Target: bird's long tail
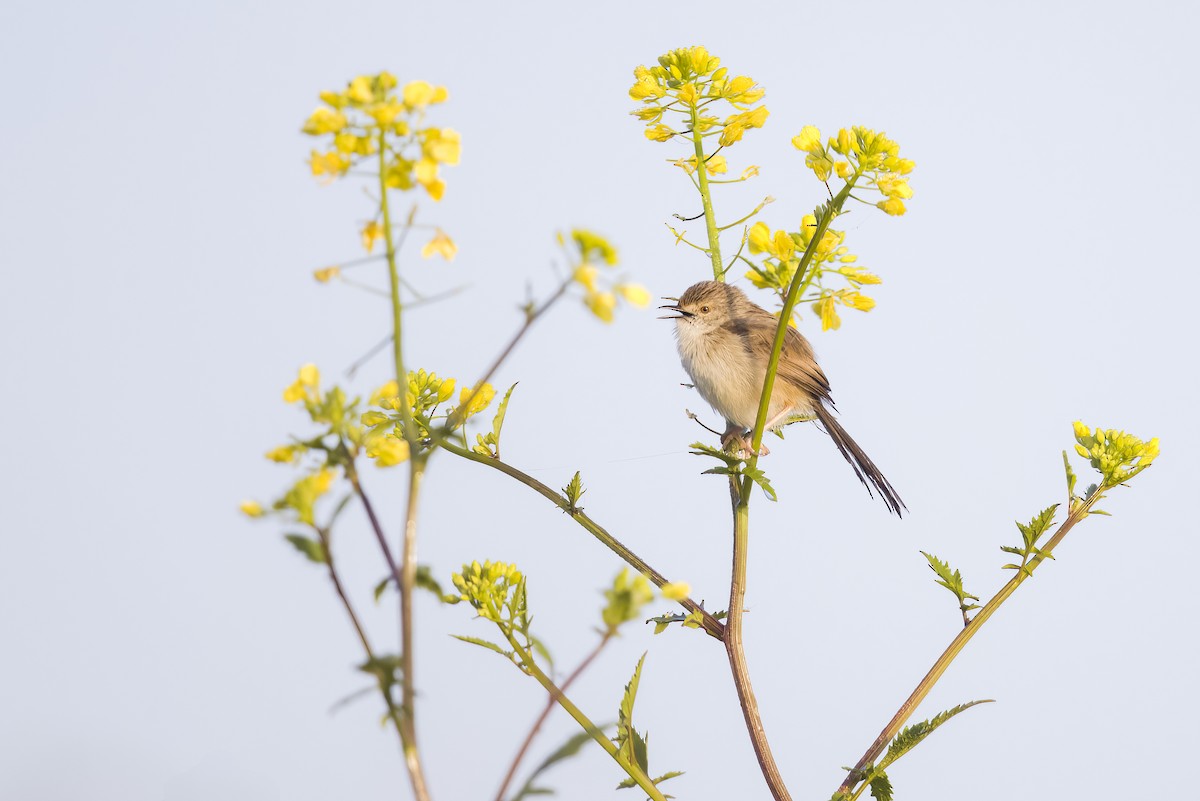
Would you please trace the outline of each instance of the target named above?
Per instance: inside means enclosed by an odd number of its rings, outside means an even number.
[[[816,404],[815,412],[819,421],[829,434],[841,453],[851,465],[859,479],[873,496],[872,487],[876,490],[890,511],[898,516],[902,516],[901,510],[908,510],[890,483],[871,460],[839,423],[830,411],[821,404]]]

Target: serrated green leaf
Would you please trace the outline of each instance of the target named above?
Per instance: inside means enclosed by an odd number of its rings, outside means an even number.
[[[652,783],[656,785],[660,783],[685,774],[685,771],[670,771],[656,778],[652,779]]]
[[[510,659],[514,657],[513,653],[504,649],[500,646],[484,639],[470,636],[460,635],[449,635],[456,639],[491,650]]]
[[[690,445],[692,455],[707,456],[717,459],[725,463],[727,466],[732,467],[744,461],[744,460],[723,450],[711,447],[699,442],[695,442]]]
[[[881,775],[885,769],[909,752],[934,731],[949,720],[964,711],[980,704],[994,702],[992,698],[964,703],[939,713],[932,718],[909,726],[900,731],[889,745],[887,752],[875,769],[876,775]]]
[[[1066,449],[1063,452],[1063,459],[1066,476],[1066,480],[1068,489],[1068,498],[1075,498],[1074,493],[1077,477],[1070,463]]]
[[[323,564],[327,562],[327,559],[324,546],[320,541],[298,534],[293,533],[285,535],[285,539],[290,543],[301,553],[312,562]]]
[[[870,780],[870,795],[878,801],[892,801],[893,797],[893,789],[890,781],[884,772],[880,771]]]
[[[573,477],[562,490],[568,504],[567,512],[573,514],[581,511],[582,507],[578,507],[579,500],[586,491],[582,484],[580,471],[576,471]]]
[[[757,484],[772,501],[778,501],[777,496],[767,477],[762,469],[758,468],[750,468],[748,465],[741,470],[743,474],[749,476],[754,483]]]
[[[632,725],[632,714],[640,680],[640,675],[646,656],[646,652],[640,657],[630,681],[626,684],[619,708],[618,726],[623,729]]]

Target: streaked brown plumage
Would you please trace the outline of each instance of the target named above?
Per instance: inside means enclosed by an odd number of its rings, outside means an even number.
[[[661,307],[674,311],[679,352],[684,366],[699,393],[728,422],[723,441],[724,445],[738,438],[749,449],[745,434],[754,427],[768,363],[778,323],[777,318],[748,299],[740,289],[721,282],[704,281],[691,286],[674,306]],[[764,430],[773,430],[797,415],[812,416],[818,420],[869,491],[877,490],[890,511],[898,515],[907,508],[890,483],[834,417],[829,382],[817,363],[810,343],[790,326],[787,330]]]

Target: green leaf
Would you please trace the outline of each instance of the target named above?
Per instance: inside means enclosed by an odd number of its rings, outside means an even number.
[[[884,770],[910,751],[943,724],[960,713],[976,705],[994,702],[992,698],[964,703],[939,713],[932,718],[909,726],[900,731],[889,745],[887,752],[874,771],[877,775],[882,775]]]
[[[515,657],[512,652],[504,649],[498,645],[480,638],[462,635],[450,635],[454,638],[468,643],[477,645],[493,651],[511,660]]]
[[[1074,493],[1077,477],[1070,463],[1066,449],[1063,452],[1063,459],[1066,476],[1066,480],[1068,489],[1068,495],[1069,499],[1073,499],[1076,495]]]
[[[742,471],[744,475],[749,476],[764,492],[772,501],[778,501],[777,496],[768,479],[762,469],[756,467],[752,468],[747,465]]]
[[[870,780],[870,793],[872,797],[878,801],[892,801],[893,797],[893,789],[890,781],[884,772],[880,771]]]
[[[695,442],[690,445],[692,455],[707,456],[717,459],[725,463],[728,467],[732,467],[744,461],[740,458],[723,450],[711,447],[699,442]]]
[[[289,542],[301,553],[314,563],[327,563],[327,557],[323,544],[318,540],[312,539],[303,535],[302,534],[285,534],[285,539]]]
[[[378,604],[380,599],[385,591],[387,587],[392,580],[391,575],[381,580],[374,588],[373,593],[374,601]]]
[[[510,397],[518,383],[514,383],[507,391],[499,405],[493,420],[493,432],[494,438],[493,443],[495,450],[495,455],[497,459],[500,457],[500,440],[502,427],[504,422]]]
[[[640,680],[640,675],[646,656],[646,652],[644,652],[637,664],[630,681],[626,684],[619,708],[618,726],[622,729],[632,726],[632,714]]]
[[[563,492],[568,504],[566,512],[573,515],[582,511],[582,507],[577,506],[582,495],[586,493],[586,489],[582,485],[580,472],[577,470],[573,477],[563,489]]]
[[[652,783],[656,785],[660,783],[679,776],[684,775],[685,771],[670,771],[656,778],[652,779]]]
[[[553,669],[554,661],[550,652],[543,642],[538,638],[530,636],[529,642],[535,653],[542,657],[550,668]]]

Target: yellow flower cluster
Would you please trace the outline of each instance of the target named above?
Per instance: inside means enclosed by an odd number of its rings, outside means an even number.
[[[649,292],[639,284],[617,281],[606,286],[601,283],[601,271],[598,265],[611,268],[617,264],[617,254],[615,248],[602,236],[584,229],[572,229],[570,236],[571,251],[567,256],[574,265],[572,280],[584,289],[583,303],[595,316],[607,323],[612,323],[619,298],[636,307],[643,308],[651,302]],[[557,238],[560,246],[567,248],[567,239],[560,233]]]
[[[1131,478],[1149,466],[1159,456],[1159,439],[1155,438],[1145,442],[1134,436],[1119,430],[1092,429],[1076,420],[1074,427],[1077,453],[1090,461],[1091,466],[1102,474],[1104,488],[1113,487]]]
[[[809,264],[803,290],[812,289],[812,295],[801,295],[800,302],[812,302],[813,311],[821,320],[823,330],[838,329],[842,323],[836,309],[838,304],[860,311],[868,311],[875,307],[875,300],[859,292],[861,286],[882,283],[878,276],[854,265],[857,259],[843,243],[846,233],[827,228],[815,249]],[[786,295],[800,262],[800,258],[811,243],[816,227],[815,215],[804,215],[798,232],[790,233],[783,230],[772,231],[767,224],[761,221],[752,226],[748,234],[749,251],[753,255],[764,254],[763,261],[745,274],[756,287],[774,290],[782,299]],[[827,286],[826,281],[835,276],[841,278],[849,288],[835,289]]]
[[[899,145],[884,134],[861,126],[840,129],[836,136],[823,143],[819,129],[811,125],[803,127],[799,134],[792,139],[792,144],[799,150],[806,153],[805,163],[823,183],[834,174],[848,182],[855,182],[861,177],[866,179],[866,185],[876,189],[885,197],[876,206],[890,215],[900,216],[906,212],[904,201],[912,197],[913,192],[906,177],[914,168],[914,161],[899,157]]]
[[[650,140],[664,142],[680,134],[693,131],[702,136],[718,134],[721,146],[729,146],[741,140],[747,130],[763,126],[770,112],[764,107],[753,107],[764,96],[764,90],[749,76],[731,76],[727,68],[720,67],[720,59],[710,54],[704,47],[698,46],[673,50],[659,57],[656,67],[638,66],[634,71],[635,82],[629,91],[630,98],[643,102],[644,106],[631,113],[646,124],[645,136]],[[718,100],[726,101],[736,111],[723,120],[709,113],[711,105]],[[680,115],[679,131],[662,121],[668,112]]]
[[[474,387],[463,387],[458,393],[459,405],[438,411],[440,407],[454,396],[457,384],[454,378],[441,378],[435,373],[422,370],[409,371],[403,399],[396,381],[388,381],[371,393],[368,403],[372,408],[361,414],[360,421],[366,430],[360,436],[368,457],[375,460],[379,467],[395,466],[411,458],[411,449],[403,430],[405,403],[421,440],[427,438],[434,419],[445,419],[456,428],[486,409],[497,394],[491,384],[484,382],[476,391]]]
[[[397,92],[398,82],[392,73],[382,72],[376,75],[361,75],[350,81],[343,92],[320,92],[322,103],[302,125],[302,132],[311,136],[329,138],[329,148],[325,151],[312,150],[309,163],[312,175],[330,180],[344,176],[359,159],[379,154],[381,146],[386,152],[385,178],[388,187],[405,190],[420,184],[434,200],[440,200],[446,188],[439,172],[441,166],[458,164],[462,145],[460,136],[455,130],[422,125],[427,108],[448,100],[447,89],[421,81],[410,82]]]
[[[482,565],[475,561],[468,565],[464,565],[461,573],[452,574],[452,582],[460,594],[460,598],[473,606],[483,618],[502,624],[512,622],[512,617],[505,618],[501,613],[505,608],[522,614],[524,606],[524,577],[514,564],[486,561]]]

